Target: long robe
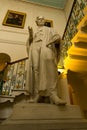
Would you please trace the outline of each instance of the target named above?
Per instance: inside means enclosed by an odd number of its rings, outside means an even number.
[[[56,40],[59,41],[57,44],[60,44],[60,36],[59,35],[53,28],[51,28],[43,26],[44,27],[38,28],[38,29],[34,36],[33,41],[30,46],[28,45],[29,53],[28,51],[29,57],[28,65],[27,86],[28,90],[33,96],[35,92],[36,93],[43,92],[44,96],[49,95],[51,91],[55,91],[55,90],[58,86],[58,77],[57,66],[60,55],[60,48],[56,48],[55,46],[55,42]]]

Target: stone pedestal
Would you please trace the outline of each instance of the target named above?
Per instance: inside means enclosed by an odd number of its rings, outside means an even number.
[[[10,117],[13,112],[13,105],[14,107],[15,103],[22,102],[26,102],[29,97],[29,95],[27,94],[25,90],[20,90],[22,91],[14,91],[12,94],[12,96],[4,95],[0,95],[0,119],[6,119]]]
[[[7,120],[0,124],[0,129],[3,130],[36,130],[81,130],[87,130],[87,120],[83,119],[83,116],[80,110],[79,106],[74,105],[58,106],[57,106],[53,104],[47,104],[39,103],[35,104],[29,103],[19,103],[21,104],[16,104],[14,107],[12,116]]]
[[[10,117],[11,113],[12,115],[13,109],[13,104],[14,98],[15,97],[11,96],[0,95],[0,119],[5,119],[9,117]]]

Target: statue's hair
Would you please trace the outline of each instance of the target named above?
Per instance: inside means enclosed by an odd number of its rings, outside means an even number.
[[[45,19],[44,16],[38,16],[37,15],[36,20],[39,18],[41,18]]]

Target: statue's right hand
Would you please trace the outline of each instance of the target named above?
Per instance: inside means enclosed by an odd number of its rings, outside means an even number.
[[[32,27],[28,26],[29,36],[29,43],[32,43],[33,39],[33,31]]]
[[[28,28],[29,34],[33,34],[33,30],[32,27],[28,26]]]
[[[31,28],[32,27],[28,26],[28,30],[31,30]]]

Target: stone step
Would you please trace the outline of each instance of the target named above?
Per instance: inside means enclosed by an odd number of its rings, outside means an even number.
[[[16,104],[13,109],[13,113],[10,118],[6,120],[2,123],[0,125],[0,130],[87,130],[87,120],[85,119],[83,119],[82,114],[80,110],[79,106],[74,105],[58,106],[57,106],[53,104],[36,103],[19,103],[21,104]]]
[[[19,119],[17,120],[22,119],[67,119],[70,118],[68,119],[72,118],[71,119],[75,118],[73,119],[78,119],[82,118],[82,116],[79,106],[75,105],[76,106],[72,105],[58,106],[53,104],[37,103],[22,103],[15,105],[13,111],[13,115],[12,113],[11,119],[17,119],[15,120]]]

